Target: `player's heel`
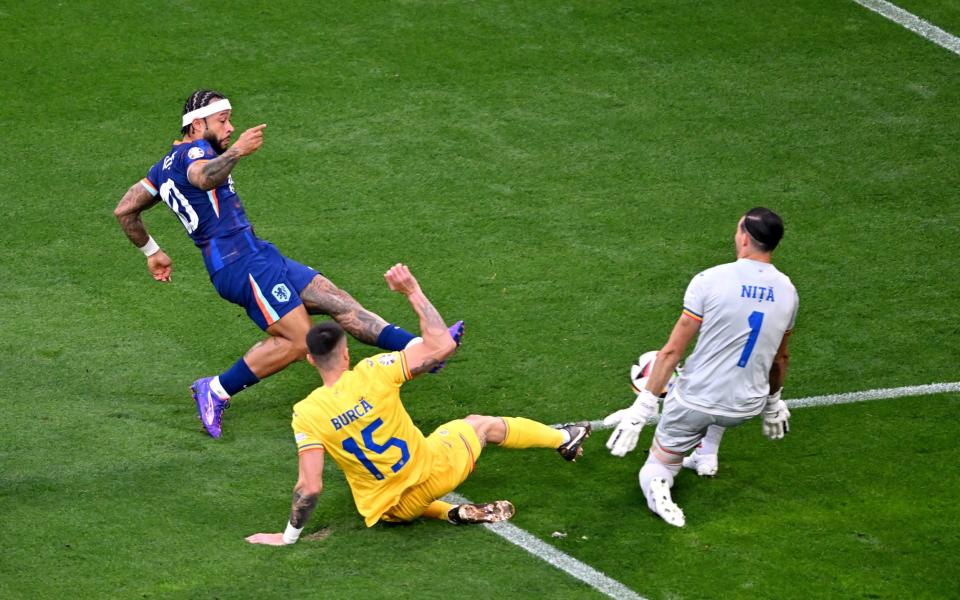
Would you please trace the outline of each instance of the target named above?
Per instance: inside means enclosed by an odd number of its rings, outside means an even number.
[[[448,513],[448,519],[451,523],[460,524],[492,523],[509,520],[516,512],[513,504],[505,499],[493,502],[481,504],[462,504],[452,507]]]
[[[556,449],[564,459],[570,461],[575,461],[582,453],[582,446],[585,441],[591,434],[591,426],[590,422],[584,421],[585,422],[569,423],[558,426],[557,429],[566,430],[570,436],[570,440]]]

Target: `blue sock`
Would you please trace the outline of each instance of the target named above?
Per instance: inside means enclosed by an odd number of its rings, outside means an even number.
[[[227,394],[232,396],[242,390],[259,382],[260,380],[250,369],[242,357],[236,363],[223,373],[219,377],[220,382]]]
[[[405,348],[410,341],[417,337],[409,332],[393,324],[387,324],[379,335],[376,345],[380,348],[391,351],[401,350]]]

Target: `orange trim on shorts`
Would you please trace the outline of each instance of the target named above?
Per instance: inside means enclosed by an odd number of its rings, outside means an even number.
[[[258,285],[256,283],[252,276],[248,274],[249,282],[253,291],[254,298],[268,326],[270,326],[280,319],[279,318],[263,297]]]

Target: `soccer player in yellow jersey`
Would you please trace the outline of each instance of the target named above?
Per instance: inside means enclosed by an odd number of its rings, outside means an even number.
[[[295,406],[292,424],[299,454],[299,477],[294,489],[290,518],[284,533],[257,533],[246,538],[249,543],[280,545],[295,543],[316,506],[321,489],[324,458],[328,452],[344,472],[358,510],[369,527],[380,521],[405,522],[424,516],[457,524],[495,522],[509,519],[514,513],[513,504],[504,500],[483,504],[451,504],[438,499],[456,488],[471,473],[484,445],[489,442],[508,448],[554,448],[566,459],[572,461],[582,452],[581,446],[590,433],[589,423],[568,424],[555,428],[524,418],[471,415],[442,425],[426,438],[415,425],[400,400],[400,387],[406,382],[437,367],[458,349],[441,317],[406,266],[398,263],[384,275],[390,289],[406,295],[419,319],[423,341],[398,352],[380,354],[363,360],[351,370],[345,334],[336,322],[326,322],[313,327],[307,335],[308,361],[317,369],[324,384]]]

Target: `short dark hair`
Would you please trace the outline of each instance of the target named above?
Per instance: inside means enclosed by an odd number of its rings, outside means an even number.
[[[309,353],[317,360],[323,361],[337,346],[344,337],[344,331],[340,325],[334,321],[326,321],[316,325],[310,329],[306,337],[306,340]]]
[[[227,98],[224,94],[212,89],[201,89],[193,92],[187,99],[184,105],[182,115],[185,115],[190,112],[208,105],[217,100]],[[181,128],[181,135],[187,135],[191,126],[189,123]]]
[[[756,207],[745,213],[741,227],[743,231],[747,232],[757,248],[764,252],[772,252],[778,245],[784,234],[784,225],[781,217],[769,209],[762,207]]]

